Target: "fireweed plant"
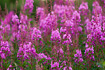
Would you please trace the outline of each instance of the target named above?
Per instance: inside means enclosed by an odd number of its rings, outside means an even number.
[[[50,1],[52,5],[51,6],[51,10],[46,12],[47,7],[43,6],[41,7],[37,7],[36,14],[36,19],[32,18],[31,15],[34,7],[33,3],[35,2],[32,0],[26,0],[25,3],[24,8],[21,12],[20,10],[20,15],[17,15],[15,12],[11,11],[4,17],[1,17],[0,26],[0,70],[104,70],[105,62],[104,63],[105,57],[105,16],[104,5],[100,5],[99,1],[94,1],[92,5],[92,11],[90,11],[88,7],[88,3],[84,1],[81,1],[81,4],[77,7],[74,0],[55,0],[54,2]],[[103,1],[105,5],[105,0],[101,0]]]

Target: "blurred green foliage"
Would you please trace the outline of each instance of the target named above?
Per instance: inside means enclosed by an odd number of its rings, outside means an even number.
[[[0,0],[0,5],[3,12],[5,9],[5,4],[7,7],[8,11],[12,10],[16,10],[16,0]],[[22,4],[22,0],[17,0],[18,4],[17,2],[17,11],[19,14]],[[34,0],[34,7],[33,12],[35,15],[36,7],[39,6],[39,0]],[[25,4],[25,0],[23,0],[24,2]]]
[[[7,8],[10,9],[10,7],[9,6],[15,3],[15,0],[0,0],[0,5],[3,11],[5,7],[5,4],[7,4]]]
[[[88,6],[91,11],[92,11],[92,5],[95,0],[85,0],[88,2]]]
[[[4,0],[0,0],[0,5],[3,11],[4,9],[5,11],[5,3],[7,6],[8,11],[10,11],[12,7],[13,11],[16,7],[16,0]],[[89,9],[92,10],[92,4],[94,0],[86,0],[88,3]],[[36,6],[39,6],[39,0],[34,0],[34,10],[32,11],[36,11]],[[17,8],[18,12],[20,9],[22,4],[22,0],[17,0],[18,1]],[[81,0],[77,1],[79,2]],[[25,1],[26,0],[24,0],[24,1]]]

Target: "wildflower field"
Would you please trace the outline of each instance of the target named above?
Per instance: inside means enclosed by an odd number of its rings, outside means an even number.
[[[23,4],[19,13],[17,15],[17,12],[12,10],[7,12],[5,16],[0,15],[0,70],[105,70],[105,0],[93,0],[92,4],[90,9],[90,4],[85,0],[78,0],[79,2],[75,0],[40,0],[40,5],[36,9],[35,15],[33,15],[34,4],[34,0],[25,0],[24,4]]]

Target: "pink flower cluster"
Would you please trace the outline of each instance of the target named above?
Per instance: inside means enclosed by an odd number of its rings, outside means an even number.
[[[95,60],[94,55],[94,51],[93,47],[88,47],[88,45],[86,45],[86,49],[85,52],[84,52],[87,59]]]
[[[94,1],[92,5],[92,10],[91,12],[88,6],[88,3],[84,1],[81,3],[79,7],[75,7],[75,0],[55,0],[53,7],[51,4],[52,10],[53,11],[47,12],[46,13],[46,8],[42,7],[38,7],[36,10],[36,19],[32,18],[31,14],[34,8],[34,0],[26,0],[24,7],[24,12],[20,12],[20,15],[18,15],[12,11],[8,13],[5,17],[1,19],[0,26],[0,56],[1,62],[0,66],[1,66],[0,70],[4,69],[10,70],[11,67],[19,68],[22,70],[29,68],[32,70],[35,70],[35,65],[37,70],[62,70],[77,70],[76,66],[80,67],[80,70],[81,70],[89,65],[89,69],[91,69],[92,65],[96,65],[97,66],[95,61],[99,62],[100,58],[104,59],[104,49],[101,48],[105,48],[105,17],[104,12],[105,12],[102,7],[98,2],[99,1]],[[5,69],[3,65],[7,63],[9,63]],[[92,60],[94,64],[91,63]],[[102,54],[98,54],[96,53],[101,53]],[[38,66],[40,68],[38,69],[37,68]]]
[[[0,55],[2,56],[0,56],[2,59],[6,59],[7,56],[10,56],[11,53],[10,48],[8,41],[1,41],[0,44],[1,48],[0,46]]]
[[[34,5],[33,6],[34,0],[26,0],[24,7],[25,10],[29,10],[30,13],[32,13]]]
[[[19,48],[17,55],[18,58],[22,58],[23,57],[25,59],[35,58],[37,55],[36,51],[34,47],[30,41],[28,44],[21,45]]]
[[[76,58],[74,58],[76,63],[77,61],[78,63],[83,61],[81,50],[77,49],[79,50],[76,50],[76,54],[74,54],[74,57]]]

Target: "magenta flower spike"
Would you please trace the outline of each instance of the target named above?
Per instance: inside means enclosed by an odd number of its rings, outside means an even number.
[[[76,54],[74,54],[74,58],[75,62],[80,63],[78,62],[83,62],[83,60],[81,50],[77,49],[76,52]],[[76,60],[76,58],[77,58],[77,59]]]
[[[60,42],[61,40],[60,34],[58,28],[57,30],[53,30],[51,34],[51,39],[52,41],[56,41]]]
[[[24,10],[29,10],[29,13],[32,13],[34,5],[33,6],[34,0],[26,0],[24,7]]]

